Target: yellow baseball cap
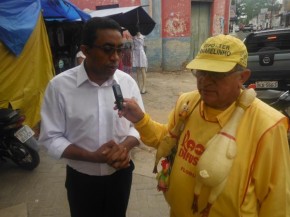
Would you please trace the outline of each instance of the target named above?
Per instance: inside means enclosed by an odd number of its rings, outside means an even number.
[[[189,69],[194,69],[207,71],[218,72],[225,73],[223,72],[228,72],[234,68],[238,64],[244,67],[247,67],[247,62],[248,54],[247,49],[243,42],[239,39],[233,36],[220,34],[221,35],[214,36],[207,39],[202,45],[197,56],[185,67]]]

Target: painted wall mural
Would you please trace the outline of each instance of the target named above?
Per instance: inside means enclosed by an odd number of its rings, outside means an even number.
[[[190,35],[190,21],[191,5],[190,1],[184,0],[178,0],[180,1],[172,0],[162,0],[162,37],[164,38],[177,37],[186,37]]]
[[[213,9],[212,24],[213,22],[212,31],[212,35],[225,34],[229,33],[228,32],[228,28],[225,28],[228,26],[229,12],[229,1],[219,0],[215,0],[213,4]]]
[[[213,34],[213,35],[222,34],[224,33],[224,16],[215,14],[213,18],[213,31],[214,29]]]

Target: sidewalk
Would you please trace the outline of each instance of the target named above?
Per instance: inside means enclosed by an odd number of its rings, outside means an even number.
[[[70,217],[64,184],[65,178],[65,165],[63,160],[55,160],[48,156],[43,148],[40,149],[41,164],[35,170],[30,172],[21,170],[12,163],[0,164],[0,217]],[[154,150],[142,145],[138,148],[135,148],[132,152],[132,158],[135,163],[136,168],[134,172],[130,199],[127,213],[127,217],[169,217],[169,208],[161,192],[156,191],[156,186],[157,182],[152,174],[152,170],[154,163]],[[196,89],[195,80],[189,72],[164,73],[149,72],[147,75],[147,93],[142,95],[146,111],[158,122],[165,123],[169,112],[174,105],[180,92],[184,92]],[[12,206],[19,205],[15,207]]]

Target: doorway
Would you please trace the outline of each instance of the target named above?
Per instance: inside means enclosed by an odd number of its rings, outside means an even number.
[[[201,45],[210,35],[210,22],[211,2],[203,2],[194,1],[191,5],[191,50],[193,55],[192,58],[194,58],[197,54],[199,50]]]

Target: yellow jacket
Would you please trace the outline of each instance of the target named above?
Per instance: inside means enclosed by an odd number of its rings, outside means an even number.
[[[246,110],[237,130],[236,140],[237,142],[237,155],[234,161],[226,186],[213,205],[208,217],[290,217],[290,165],[289,148],[287,138],[288,123],[286,118],[279,112],[264,103],[258,99],[255,99],[251,106]],[[202,101],[201,101],[191,114],[187,121],[179,140],[177,153],[174,162],[169,181],[169,189],[164,195],[171,208],[171,217],[194,217],[201,216],[197,213],[193,214],[191,208],[193,200],[195,180],[195,167],[201,155],[206,148],[204,144],[223,127],[230,117],[235,108],[235,102],[226,111],[221,111],[206,107]],[[165,125],[155,122],[146,114],[142,120],[134,125],[139,132],[144,143],[150,146],[157,147],[161,140],[174,125],[178,117],[179,108],[189,100],[193,100],[197,101],[200,97],[197,91],[186,93],[181,95],[176,104],[175,109],[170,113],[168,125]],[[198,207],[199,212],[206,206],[210,188],[203,187],[200,195]]]

